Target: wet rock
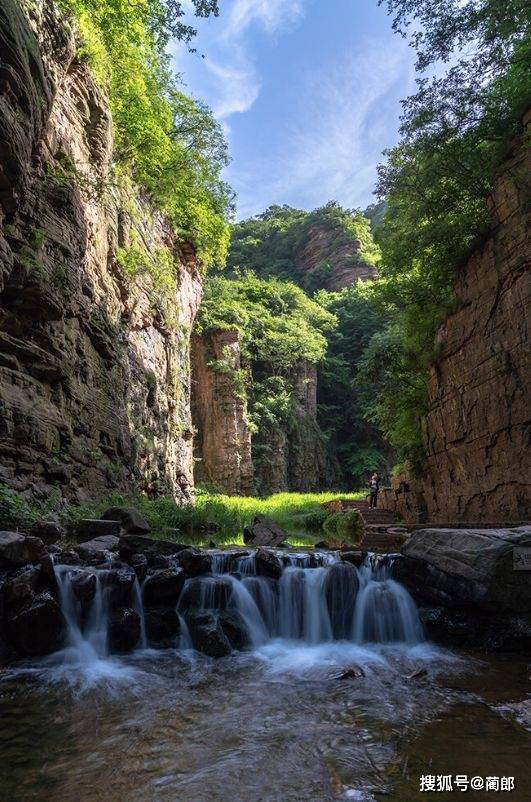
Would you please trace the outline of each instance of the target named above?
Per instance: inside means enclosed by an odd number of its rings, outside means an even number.
[[[147,558],[144,554],[132,554],[128,561],[131,566],[135,572],[139,582],[143,582],[147,574],[148,567],[148,563]]]
[[[243,538],[245,545],[260,546],[279,546],[289,538],[289,533],[281,528],[271,519],[266,516],[259,515],[254,518],[252,525],[244,528]]]
[[[147,608],[145,611],[145,621],[147,637],[150,643],[154,642],[158,645],[165,645],[170,646],[180,634],[180,621],[174,606],[170,608]]]
[[[72,551],[60,551],[54,554],[54,561],[56,565],[73,565],[71,566],[81,565],[81,558],[76,552]]]
[[[136,575],[133,569],[129,567],[124,567],[106,572],[104,580],[106,590],[108,594],[108,600],[110,608],[113,609],[122,607],[125,608],[131,607],[133,603],[133,589],[136,579]]]
[[[185,577],[184,571],[180,568],[174,567],[175,568],[160,569],[147,576],[143,585],[143,599],[147,605],[164,605],[171,602],[175,604],[178,600],[184,585]]]
[[[188,623],[193,645],[195,649],[210,657],[217,658],[225,656],[231,653],[231,645],[221,626],[219,619],[216,615],[208,613],[197,613],[188,616]]]
[[[57,580],[54,568],[54,562],[50,554],[45,553],[41,558],[40,563],[40,582],[41,588],[49,590],[56,599],[58,598],[58,592],[59,592]]]
[[[111,613],[109,622],[108,633],[108,647],[111,652],[124,653],[132,651],[137,645],[140,639],[141,625],[140,616],[134,609],[128,608],[118,608]]]
[[[83,542],[94,539],[99,539],[103,537],[114,537],[119,538],[121,529],[120,521],[115,521],[96,519],[82,519],[76,523],[74,531],[77,542]]]
[[[282,566],[279,558],[274,553],[263,548],[258,548],[255,555],[256,570],[258,575],[269,577],[275,579],[279,579],[282,573]]]
[[[427,529],[414,531],[401,551],[405,558],[397,566],[395,576],[418,598],[447,606],[468,606],[497,613],[502,612],[531,613],[531,583],[527,572],[514,570],[513,563],[513,548],[520,546],[531,546],[531,527],[525,526],[512,529]]]
[[[348,562],[338,562],[331,565],[327,570],[324,588],[334,639],[347,639],[351,637],[352,617],[359,586],[359,580],[356,568]]]
[[[423,677],[427,676],[428,672],[426,668],[419,668],[410,674],[406,676],[406,680],[410,681],[410,680],[423,678]]]
[[[360,567],[364,562],[368,553],[364,551],[343,551],[339,554],[342,561],[348,562],[357,567]]]
[[[10,640],[18,652],[32,656],[48,654],[57,650],[62,646],[66,629],[66,622],[59,606],[50,593],[44,592],[34,597],[29,603],[7,617],[7,628]]]
[[[10,576],[4,583],[2,587],[2,597],[6,605],[12,605],[20,602],[31,601],[34,597],[37,591],[40,581],[40,567],[32,566],[25,568],[19,569],[15,574]]]
[[[120,537],[119,550],[120,556],[129,562],[133,554],[141,554],[145,555],[148,561],[149,565],[154,565],[158,558],[171,556],[177,554],[187,548],[186,545],[173,541],[151,538],[144,535],[134,534],[128,534]]]
[[[328,550],[330,549],[330,545],[328,541],[324,540],[317,542],[314,544],[314,548],[317,549]]]
[[[238,650],[244,650],[249,644],[249,638],[246,626],[240,614],[234,610],[224,610],[219,615],[219,623],[232,648]]]
[[[93,600],[96,592],[97,582],[95,574],[88,571],[81,571],[73,574],[71,581],[72,590],[76,598],[82,603],[86,603]]]
[[[105,535],[76,545],[75,550],[82,559],[92,562],[101,562],[107,558],[107,552],[115,551],[118,547],[119,543],[119,538],[114,535]]]
[[[0,570],[23,566],[27,564],[33,564],[38,563],[45,550],[43,541],[39,538],[14,532],[4,531],[0,531]]]
[[[339,673],[333,676],[332,679],[339,680],[358,678],[365,677],[365,672],[361,667],[357,666],[350,666]]]
[[[61,524],[52,521],[48,522],[42,521],[34,524],[31,529],[31,535],[39,538],[47,545],[55,544],[66,537],[66,530]]]
[[[212,567],[212,560],[211,555],[194,548],[187,548],[178,553],[177,561],[188,577],[193,577],[204,574],[209,573]]]
[[[209,609],[224,610],[229,602],[232,592],[232,584],[228,578],[213,576],[205,576],[189,579],[185,584],[180,601],[180,607],[190,607],[200,609]]]
[[[121,526],[122,533],[129,533],[142,534],[149,533],[151,528],[145,519],[136,509],[129,507],[111,507],[102,514],[101,519],[107,521],[119,521]]]

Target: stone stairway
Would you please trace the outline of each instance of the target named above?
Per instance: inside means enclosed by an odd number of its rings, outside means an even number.
[[[396,514],[389,510],[371,508],[366,500],[359,501],[342,501],[343,509],[357,509],[361,514],[365,523],[365,532],[359,546],[364,550],[395,551],[400,549],[407,537],[407,531],[397,524]]]

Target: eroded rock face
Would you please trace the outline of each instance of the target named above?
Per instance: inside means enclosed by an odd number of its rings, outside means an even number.
[[[511,529],[426,529],[414,531],[402,549],[404,559],[397,563],[395,571],[397,579],[405,584],[417,598],[449,606],[467,606],[489,611],[531,613],[531,584],[528,572],[513,570],[513,548],[518,547],[531,547],[531,526]]]
[[[120,187],[112,173],[112,130],[108,104],[85,63],[77,58],[73,32],[50,0],[32,3],[29,20],[16,0],[4,0],[0,38],[3,65],[0,106],[0,479],[32,500],[41,500],[58,491],[80,502],[114,490],[170,493],[185,502],[193,486],[188,338],[201,295],[201,277],[191,247],[176,241],[166,220],[130,191]],[[148,270],[133,277],[120,266],[119,247],[126,254],[134,243],[154,261],[162,251],[175,257],[176,291],[168,301],[171,317],[161,307]]]
[[[327,484],[327,462],[324,438],[317,421],[317,370],[315,365],[303,360],[298,366],[292,377],[294,400],[291,424],[283,428],[279,427],[263,436],[257,436],[254,453],[256,482],[259,492],[264,495],[291,490],[302,492],[315,492]]]
[[[430,372],[428,388],[429,403],[427,415],[423,422],[423,439],[427,454],[426,475],[423,479],[397,478],[393,491],[381,495],[382,504],[397,511],[400,517],[409,522],[521,522],[531,520],[531,465],[529,456],[530,416],[529,377],[530,373],[528,315],[531,280],[529,269],[528,238],[529,207],[524,176],[530,172],[531,156],[527,143],[517,145],[513,158],[500,171],[491,200],[492,224],[490,235],[459,273],[454,286],[459,308],[446,319],[438,334],[440,353]]]
[[[238,331],[216,331],[192,337],[192,359],[193,413],[197,431],[195,450],[199,460],[196,467],[196,477],[213,483],[232,495],[251,495],[254,490],[254,472],[251,456],[251,435],[247,415],[247,400],[239,381],[241,367],[240,356],[240,336]]]
[[[334,291],[350,286],[359,280],[363,281],[376,278],[377,274],[376,270],[364,262],[362,257],[363,251],[361,241],[356,240],[352,242],[344,243],[337,241],[337,232],[332,229],[316,225],[309,230],[306,240],[297,255],[297,262],[302,280],[307,287],[318,286]],[[322,272],[325,265],[326,272]]]

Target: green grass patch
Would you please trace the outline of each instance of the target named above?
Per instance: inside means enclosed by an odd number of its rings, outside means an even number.
[[[153,499],[141,496],[129,499],[116,495],[96,504],[69,508],[67,514],[70,521],[77,518],[99,516],[106,507],[113,505],[133,506],[142,513],[152,528],[153,535],[198,544],[207,544],[212,540],[219,544],[238,543],[243,545],[243,529],[259,514],[268,516],[289,533],[289,541],[292,545],[309,546],[322,537],[322,528],[326,515],[321,504],[338,498],[356,500],[363,498],[365,492],[347,493],[328,492],[322,493],[280,493],[264,498],[232,496],[204,491],[200,487],[196,492],[196,499],[194,505],[180,506],[169,497]]]

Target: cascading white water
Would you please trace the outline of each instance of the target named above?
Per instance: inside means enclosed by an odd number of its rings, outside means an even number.
[[[401,642],[413,645],[425,639],[414,602],[405,588],[392,578],[392,560],[370,556],[359,569],[341,560],[338,552],[276,553],[282,567],[279,580],[259,574],[255,552],[244,556],[227,552],[213,555],[211,574],[187,580],[177,606],[180,628],[178,647],[183,650],[192,648],[192,640],[188,625],[188,609],[235,613],[243,626],[248,644],[255,649],[277,638],[314,645],[340,640],[359,644]],[[111,600],[110,568],[82,569],[76,566],[55,565],[60,603],[67,622],[66,642],[59,659],[65,663],[87,663],[107,658]],[[130,604],[140,617],[140,636],[137,648],[146,648],[148,644],[140,584],[135,577]],[[95,583],[82,603],[83,593],[74,585],[82,579]]]
[[[87,573],[75,567],[65,565],[53,566],[59,590],[59,598],[62,610],[67,623],[66,642],[62,655],[63,662],[84,663],[93,661],[105,656],[107,652],[108,606],[108,594],[99,572],[94,571],[95,583],[95,590],[93,599],[87,604],[88,608],[85,612],[86,619],[83,626],[84,611],[81,603],[76,596],[74,590],[74,580]]]
[[[65,663],[90,663],[107,657],[109,653],[108,642],[108,635],[110,619],[110,599],[111,589],[107,581],[110,573],[109,569],[101,568],[88,569],[65,565],[55,565],[54,569],[59,592],[59,602],[67,624],[65,647],[60,653],[60,660]],[[140,633],[138,648],[147,648],[147,640],[144,611],[140,585],[136,576],[131,589],[133,609],[137,612],[140,622]],[[95,586],[93,596],[84,602],[79,601],[74,588],[75,582],[84,577],[89,582],[93,576]]]
[[[374,642],[379,643],[395,642],[418,643],[424,640],[423,630],[418,615],[416,605],[405,587],[392,578],[392,557],[379,561],[371,555],[360,570],[360,588],[356,602],[352,630],[352,639],[358,643]]]
[[[299,640],[309,644],[325,643],[339,638],[359,643],[373,642],[378,643],[398,642],[419,643],[424,639],[415,604],[406,589],[391,577],[392,560],[385,556],[381,558],[370,555],[360,569],[343,562],[337,552],[285,554],[279,551],[277,555],[284,567],[278,581],[257,574],[255,553],[241,557],[237,555],[214,555],[213,570],[214,575],[232,583],[228,606],[239,613],[245,625],[251,645],[258,646],[273,638]],[[207,590],[210,577],[198,580],[205,585],[205,591],[201,593],[201,608],[215,610],[214,600]]]

